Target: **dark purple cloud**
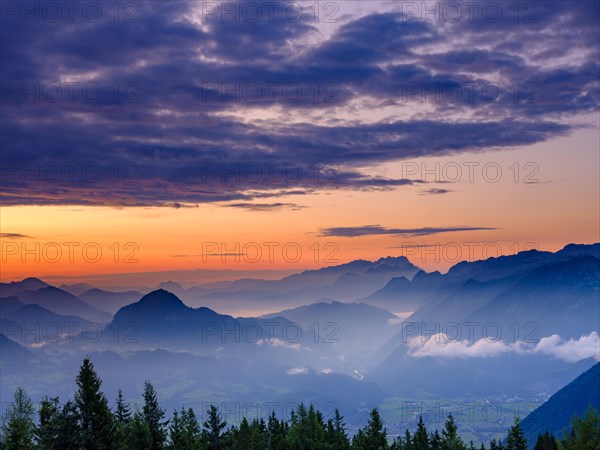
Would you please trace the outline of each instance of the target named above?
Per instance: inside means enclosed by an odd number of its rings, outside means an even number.
[[[239,203],[235,203],[225,204],[221,206],[236,208],[244,209],[252,211],[267,211],[284,209],[293,210],[299,210],[305,208],[304,206],[292,203],[279,202],[269,203],[258,203],[243,202]]]
[[[182,207],[205,202],[251,204],[254,200],[279,197],[331,189],[388,189],[424,183],[420,180],[396,179],[377,174],[365,175],[361,168],[403,159],[519,147],[567,135],[574,129],[570,117],[598,109],[598,2],[539,2],[533,23],[518,23],[507,14],[493,24],[479,17],[454,23],[430,23],[400,12],[367,14],[342,21],[328,38],[309,16],[292,22],[279,9],[255,22],[226,20],[218,13],[205,14],[197,2],[135,2],[135,11],[120,11],[119,21],[106,7],[99,21],[82,20],[79,9],[71,23],[66,14],[57,22],[26,20],[18,13],[2,10],[0,66],[2,114],[0,119],[2,204],[61,204]],[[395,106],[400,114],[413,107],[413,116],[372,122],[360,109],[360,102]],[[281,118],[258,120],[262,108],[277,107]],[[577,48],[576,62],[557,61],[555,56]],[[337,111],[347,110],[355,120],[337,118]],[[456,36],[461,36],[461,45],[452,45]],[[425,103],[431,110],[418,112]],[[53,2],[34,2],[42,7]],[[500,85],[499,96],[493,86]]]
[[[497,228],[464,226],[454,227],[434,227],[412,228],[390,228],[379,225],[367,225],[363,226],[325,228],[320,230],[321,236],[336,237],[356,237],[378,235],[390,235],[412,237],[419,236],[423,236],[451,232],[475,231],[490,230],[494,230]]]
[[[0,238],[5,239],[31,239],[31,236],[24,235],[20,233],[0,233]]]
[[[420,192],[420,195],[440,195],[448,193],[453,192],[452,190],[437,188],[430,188],[432,189],[425,190]]]

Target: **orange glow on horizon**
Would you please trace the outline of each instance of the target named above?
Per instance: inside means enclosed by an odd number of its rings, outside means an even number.
[[[374,260],[387,256],[405,256],[422,269],[445,271],[456,262],[514,253],[528,248],[555,251],[570,243],[600,242],[600,202],[598,170],[600,159],[596,144],[596,130],[583,129],[575,135],[521,149],[416,160],[413,164],[424,164],[425,173],[416,174],[430,183],[375,191],[325,190],[308,195],[281,197],[277,201],[298,204],[305,208],[257,211],[206,204],[193,208],[125,208],[66,206],[21,206],[1,208],[2,281],[10,281],[32,276],[50,276],[77,277],[87,275],[207,269],[218,271],[277,271],[294,272],[362,259]],[[420,236],[386,234],[351,237],[322,236],[323,229],[356,226],[377,225],[386,228],[417,229],[425,227],[484,227],[488,230],[449,232]],[[471,182],[464,178],[455,183],[436,183],[431,173],[436,164],[467,167],[473,161],[481,167],[492,162],[504,171],[497,183],[478,178]],[[401,177],[402,163],[392,163],[369,170],[383,176]],[[535,182],[524,182],[525,168],[532,161],[536,163]],[[423,190],[442,187],[450,192],[439,195],[423,195]],[[568,144],[575,150],[568,156],[564,150]],[[513,168],[516,163],[521,172],[517,174]]]

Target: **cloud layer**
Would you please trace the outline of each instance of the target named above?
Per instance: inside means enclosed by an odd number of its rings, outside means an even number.
[[[387,179],[360,170],[377,164],[411,158],[525,146],[569,134],[574,128],[572,117],[598,109],[598,2],[536,2],[535,21],[515,20],[507,10],[494,22],[479,12],[470,19],[427,21],[415,13],[370,2],[370,12],[359,13],[340,2],[342,10],[330,24],[322,14],[317,21],[305,13],[295,21],[282,8],[253,21],[247,15],[239,20],[203,9],[205,2],[135,2],[135,11],[105,11],[97,21],[90,11],[76,10],[52,22],[50,2],[39,2],[39,22],[17,10],[4,11],[1,30],[0,63],[2,114],[1,123],[3,204],[67,204],[132,206],[155,205],[167,206],[232,201],[242,205],[262,197],[277,205],[277,197],[333,189],[385,189],[414,184],[421,180]],[[249,2],[231,4],[249,15]]]
[[[514,353],[544,354],[570,362],[574,362],[591,357],[600,361],[600,335],[595,330],[588,335],[584,335],[577,339],[564,340],[558,334],[543,338],[536,344],[526,344],[521,342],[509,343],[482,338],[474,342],[453,339],[443,334],[436,334],[424,340],[422,337],[415,337],[410,340],[408,354],[414,357],[468,358],[482,358],[499,356],[503,354]]]

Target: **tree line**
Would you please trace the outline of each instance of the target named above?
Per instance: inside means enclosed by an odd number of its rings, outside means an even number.
[[[169,421],[159,403],[157,393],[150,382],[145,381],[142,408],[134,411],[124,401],[122,391],[118,391],[115,408],[111,410],[107,399],[100,389],[102,382],[89,359],[84,359],[76,380],[77,390],[73,399],[61,404],[59,398],[43,397],[36,421],[32,402],[22,388],[17,388],[13,401],[7,410],[1,429],[0,448],[10,450],[237,450],[527,450],[527,443],[518,418],[509,429],[506,443],[494,439],[486,446],[476,447],[472,441],[467,445],[458,434],[456,423],[452,415],[448,416],[442,431],[428,432],[421,416],[414,435],[407,429],[402,437],[390,439],[377,409],[372,409],[368,423],[350,438],[340,412],[336,408],[333,419],[325,420],[322,414],[311,405],[307,407],[301,404],[291,412],[288,420],[278,419],[274,411],[267,419],[255,419],[250,422],[244,417],[238,426],[228,426],[216,406],[211,405],[204,421],[198,420],[192,408],[174,411]],[[600,450],[600,420],[596,411],[590,408],[583,418],[575,418],[570,431],[559,440],[547,432],[538,437],[534,450]]]

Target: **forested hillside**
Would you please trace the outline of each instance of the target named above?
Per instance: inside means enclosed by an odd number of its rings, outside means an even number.
[[[202,421],[193,409],[183,407],[168,419],[159,402],[158,394],[150,382],[145,382],[142,408],[133,408],[125,402],[120,389],[114,407],[110,409],[108,400],[101,390],[102,382],[89,359],[84,359],[76,379],[78,389],[73,400],[61,403],[59,398],[46,396],[36,412],[24,389],[18,388],[6,412],[2,427],[1,448],[8,450],[26,449],[65,450],[163,450],[434,450],[527,450],[527,443],[519,417],[508,431],[506,444],[494,439],[489,444],[476,447],[473,442],[465,443],[458,434],[455,419],[449,415],[442,430],[428,430],[421,417],[414,435],[406,430],[403,436],[393,438],[389,436],[376,408],[372,409],[367,423],[352,436],[348,435],[343,417],[337,408],[332,418],[327,418],[312,405],[308,407],[301,403],[291,411],[289,417],[279,418],[273,411],[266,421],[262,418],[249,421],[244,416],[239,425],[229,426],[216,405],[210,405]],[[560,441],[547,434],[538,438],[535,450],[554,450],[558,448],[573,450],[594,450],[600,447],[600,420],[595,409],[589,409],[583,419],[575,418],[570,434]]]

